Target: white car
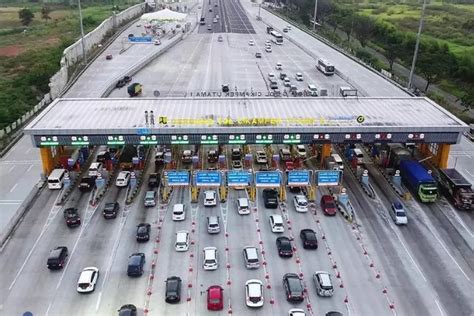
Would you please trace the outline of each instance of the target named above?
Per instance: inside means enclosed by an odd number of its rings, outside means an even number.
[[[306,149],[304,145],[297,145],[296,148],[297,153],[298,157],[299,158],[304,159],[308,156],[307,155]]]
[[[264,303],[263,290],[263,284],[260,280],[254,279],[250,279],[245,283],[246,301],[246,305],[249,307],[262,307]]]
[[[117,183],[115,183],[117,187],[124,187],[128,186],[131,175],[130,171],[121,171],[117,177],[116,182]]]
[[[307,198],[303,195],[295,195],[293,199],[294,205],[297,212],[307,212],[308,210],[308,202]]]
[[[396,225],[406,225],[408,221],[407,218],[406,213],[403,206],[400,202],[397,201],[391,204],[390,214]]]
[[[292,29],[291,25],[287,25],[287,29],[290,30]]]
[[[284,228],[282,216],[278,214],[273,214],[269,216],[270,226],[271,224],[271,229],[273,233],[282,233],[284,232]]]
[[[99,269],[95,267],[87,267],[85,268],[84,268],[80,275],[78,282],[77,291],[80,293],[88,293],[94,291],[99,275]]]
[[[210,190],[204,192],[204,206],[211,206],[209,207],[216,206],[217,204],[217,196],[216,191]]]
[[[282,63],[278,62],[277,61],[275,68],[277,70],[282,70]]]
[[[306,314],[304,310],[303,309],[293,308],[295,309],[290,309],[288,312],[288,316],[306,316]]]
[[[253,40],[249,40],[248,45],[250,46],[254,46],[254,41]]]
[[[217,23],[218,22],[217,18],[214,18],[213,21],[213,23]]]
[[[270,40],[266,40],[265,43],[266,46],[271,45],[271,41]]]
[[[267,46],[265,49],[265,51],[269,53],[273,51],[272,50],[271,46]]]
[[[215,247],[205,247],[204,249],[203,247],[204,259],[203,266],[204,270],[217,270],[218,266],[217,253],[217,248]]]
[[[290,87],[291,85],[290,79],[287,77],[285,77],[284,80],[284,86],[286,87]]]
[[[264,164],[268,163],[268,161],[266,153],[263,151],[257,151],[256,154],[256,163],[259,164]]]
[[[274,73],[268,73],[268,78],[271,82],[271,80],[276,80],[276,77]]]
[[[296,73],[295,78],[297,81],[303,81],[303,77],[302,73]]]
[[[185,208],[184,204],[175,204],[174,206],[173,204],[172,219],[174,221],[181,221],[185,220]]]
[[[154,40],[154,45],[161,45],[161,41],[159,39],[155,39],[157,40]]]

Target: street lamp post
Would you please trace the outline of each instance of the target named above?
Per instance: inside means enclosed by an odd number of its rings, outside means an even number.
[[[317,10],[318,0],[315,0],[314,16],[313,21],[313,26],[312,30],[315,31],[316,23]]]
[[[416,62],[418,53],[420,40],[421,36],[421,32],[423,27],[424,17],[426,5],[426,0],[423,1],[423,2],[418,31],[416,38],[416,42],[414,54],[411,67],[408,84],[407,88],[409,89],[411,88],[413,79]]]
[[[85,46],[84,39],[84,35],[83,20],[82,15],[81,4],[80,0],[78,0],[78,5],[80,21],[81,37],[81,41],[83,60],[84,58],[84,64],[87,64],[87,58]]]

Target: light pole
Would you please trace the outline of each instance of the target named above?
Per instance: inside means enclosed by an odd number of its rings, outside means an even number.
[[[318,0],[315,0],[314,16],[313,21],[313,31],[315,31],[316,24],[317,10]]]
[[[407,89],[410,89],[412,85],[413,77],[419,48],[419,46],[424,19],[425,10],[426,6],[426,0],[423,0],[422,11],[421,13],[419,26],[418,31],[416,38],[416,42],[414,54],[411,67],[408,84]]]
[[[78,0],[79,15],[80,19],[81,38],[82,54],[83,54],[84,64],[87,64],[87,57],[85,48],[84,37],[83,19],[82,18],[81,4],[80,0]]]

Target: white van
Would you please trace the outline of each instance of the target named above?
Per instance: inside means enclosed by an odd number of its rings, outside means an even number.
[[[357,164],[362,164],[364,163],[363,159],[364,157],[362,151],[358,148],[354,148],[353,151],[354,154],[357,158]]]
[[[311,96],[318,96],[318,92],[317,87],[313,84],[308,84],[308,89]]]
[[[249,202],[247,198],[240,198],[237,200],[237,204],[238,214],[242,215],[246,215],[250,213],[250,211]]]
[[[343,161],[339,154],[331,154],[332,158],[333,157],[335,162],[339,168],[339,170],[343,170],[344,168]]]
[[[89,169],[88,174],[89,177],[97,177],[100,172],[101,174],[101,172],[103,168],[103,164],[99,162],[96,162],[92,163]]]
[[[184,231],[178,231],[176,234],[175,250],[179,252],[187,251],[189,247],[189,239],[190,239],[188,231],[182,230]]]
[[[175,204],[173,207],[172,216],[172,220],[175,221],[181,221],[185,220],[185,208],[184,204]]]
[[[282,216],[277,214],[271,214],[269,218],[272,232],[277,233],[282,233],[284,232],[284,228]]]
[[[66,174],[66,170],[64,169],[54,169],[48,177],[48,188],[51,189],[61,189],[63,185],[64,178]]]

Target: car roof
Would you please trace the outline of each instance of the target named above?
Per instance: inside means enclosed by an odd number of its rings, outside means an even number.
[[[208,294],[210,298],[222,298],[222,296],[221,294],[223,290],[219,285],[213,285],[208,288]]]
[[[316,271],[315,274],[317,274],[319,278],[323,284],[331,284],[330,276],[328,272],[324,271]]]
[[[295,198],[299,201],[307,201],[307,198],[303,195],[295,195]]]
[[[174,204],[173,207],[173,211],[180,211],[184,210],[184,204]]]
[[[403,206],[399,201],[395,201],[394,203],[393,201],[393,205],[395,209],[399,210],[403,210]]]

